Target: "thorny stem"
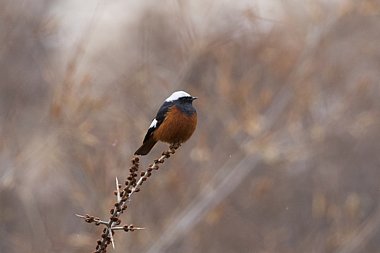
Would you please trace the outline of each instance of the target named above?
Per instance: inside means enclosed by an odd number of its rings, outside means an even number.
[[[173,155],[180,146],[180,144],[172,144],[167,151],[164,151],[159,159],[154,160],[154,162],[148,166],[146,170],[140,173],[140,178],[136,181],[139,164],[139,159],[136,155],[132,159],[132,165],[130,169],[130,173],[128,179],[125,181],[126,187],[120,191],[121,186],[116,179],[117,189],[116,191],[117,201],[114,206],[110,211],[111,215],[108,221],[103,221],[96,217],[88,215],[75,215],[85,220],[85,221],[89,223],[95,223],[96,226],[101,224],[107,226],[103,230],[101,237],[97,242],[95,253],[105,253],[107,248],[108,244],[113,243],[113,236],[114,231],[120,230],[124,230],[125,232],[138,230],[145,229],[129,225],[119,226],[121,222],[119,218],[122,213],[127,209],[127,204],[130,200],[132,195],[136,192],[140,191],[140,188],[145,181],[151,176],[153,170],[158,170],[160,165],[161,164],[172,155]]]

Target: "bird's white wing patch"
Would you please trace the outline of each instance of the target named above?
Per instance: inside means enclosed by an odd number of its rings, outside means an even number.
[[[158,122],[155,118],[150,125],[149,129],[150,128],[155,128],[157,124],[157,122]]]
[[[191,95],[183,91],[177,91],[175,92],[164,101],[168,102],[173,101],[178,99],[182,97],[191,97]]]

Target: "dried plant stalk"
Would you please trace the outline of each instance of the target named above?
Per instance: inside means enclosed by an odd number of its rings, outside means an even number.
[[[127,208],[127,204],[130,200],[133,194],[140,191],[140,189],[144,182],[151,176],[153,171],[159,169],[160,164],[164,163],[166,159],[173,155],[180,146],[180,144],[172,144],[167,151],[164,151],[161,155],[161,157],[153,161],[146,170],[141,172],[138,179],[139,161],[139,156],[134,156],[131,161],[132,165],[130,168],[130,172],[128,177],[125,181],[125,186],[122,190],[122,185],[118,183],[117,177],[116,180],[116,189],[115,193],[116,197],[116,201],[113,208],[110,209],[110,216],[108,221],[104,221],[97,217],[86,214],[87,215],[80,215],[76,214],[76,216],[83,219],[88,223],[93,223],[96,225],[103,225],[107,226],[103,230],[101,237],[97,242],[95,253],[105,253],[108,245],[112,244],[114,248],[113,234],[117,231],[124,231],[126,232],[144,229],[145,228],[135,227],[133,224],[120,226],[121,222],[120,216]]]

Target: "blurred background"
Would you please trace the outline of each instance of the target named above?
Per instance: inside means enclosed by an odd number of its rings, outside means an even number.
[[[184,90],[199,98],[194,104],[198,111],[198,127],[192,138],[142,186],[142,191],[134,196],[126,214],[122,216],[125,223],[147,228],[142,231],[115,234],[116,249],[108,252],[228,252],[285,253],[322,252],[355,253],[380,252],[380,71],[380,2],[376,0],[304,1],[192,0],[150,1],[0,0],[0,249],[1,253],[26,252],[92,252],[102,228],[87,224],[73,215],[87,213],[106,219],[114,200],[115,176],[121,181],[127,176],[132,155],[141,143],[146,130],[163,100],[176,90]],[[143,157],[141,167],[145,167],[168,146],[160,143],[147,157]]]

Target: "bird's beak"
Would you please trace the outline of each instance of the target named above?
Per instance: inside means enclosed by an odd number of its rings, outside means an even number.
[[[198,97],[192,97],[192,100],[194,100],[198,99]]]

